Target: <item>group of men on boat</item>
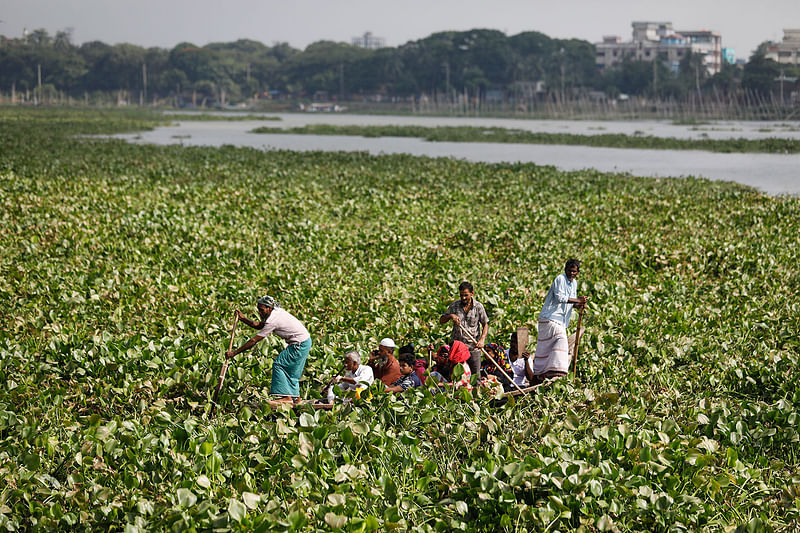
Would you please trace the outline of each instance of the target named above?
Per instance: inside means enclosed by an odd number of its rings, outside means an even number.
[[[508,350],[504,350],[496,343],[486,343],[489,328],[488,317],[483,305],[474,299],[474,287],[466,281],[459,286],[459,299],[453,302],[440,317],[440,324],[453,323],[450,343],[439,348],[434,359],[431,346],[428,359],[418,357],[412,344],[398,348],[392,338],[384,338],[364,363],[357,350],[344,354],[344,374],[336,376],[328,388],[328,401],[333,402],[337,396],[360,395],[376,380],[383,382],[385,391],[398,393],[425,384],[428,379],[435,379],[438,386],[473,387],[471,377],[476,374],[481,375],[481,382],[499,383],[505,390],[518,389],[567,375],[571,359],[570,342],[567,332],[573,308],[584,309],[588,298],[577,294],[577,279],[581,263],[576,259],[568,259],[562,272],[552,282],[538,318],[538,332],[536,348],[533,354],[524,346],[520,348],[516,332],[511,335]],[[300,395],[299,384],[312,344],[311,336],[301,321],[282,308],[273,297],[265,296],[257,300],[259,320],[254,322],[237,309],[236,319],[259,331],[241,346],[226,353],[228,359],[251,348],[271,333],[285,340],[286,346],[273,361],[270,393],[276,401],[297,402]]]

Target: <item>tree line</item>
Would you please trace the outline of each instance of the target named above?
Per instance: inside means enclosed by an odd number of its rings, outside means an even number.
[[[721,72],[709,77],[698,56],[686,55],[676,73],[662,62],[625,61],[620,65],[602,72],[595,66],[595,45],[580,39],[555,39],[534,31],[508,36],[497,30],[444,31],[399,46],[370,50],[338,42],[318,41],[299,51],[283,42],[269,46],[257,41],[244,39],[226,43],[213,43],[202,46],[184,42],[169,50],[155,47],[147,48],[127,43],[111,45],[96,40],[75,46],[68,31],[60,31],[52,36],[41,28],[21,38],[0,38],[0,92],[44,96],[58,92],[80,99],[124,91],[129,99],[159,103],[174,97],[174,103],[201,100],[232,104],[257,98],[327,98],[337,100],[372,98],[402,99],[424,95],[451,98],[464,94],[509,99],[524,91],[563,97],[591,92],[612,97],[623,94],[680,100],[711,91],[727,94],[744,89],[760,95],[773,95],[780,89],[788,96],[797,86],[798,68],[785,67],[765,58],[763,45],[743,67],[725,64]]]

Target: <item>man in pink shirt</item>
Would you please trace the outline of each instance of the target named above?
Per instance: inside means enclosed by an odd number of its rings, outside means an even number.
[[[247,318],[237,309],[236,315],[239,320],[251,327],[259,330],[257,334],[239,348],[226,353],[226,357],[230,358],[251,348],[271,333],[275,334],[286,342],[287,346],[275,359],[273,363],[270,394],[281,397],[277,401],[295,401],[299,399],[299,382],[312,345],[310,334],[299,320],[279,306],[275,299],[269,296],[265,296],[257,300],[257,306],[261,321],[256,322]]]

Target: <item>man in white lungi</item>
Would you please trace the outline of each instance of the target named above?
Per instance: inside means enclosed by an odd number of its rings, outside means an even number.
[[[577,297],[577,278],[581,262],[576,259],[569,259],[566,263],[564,272],[555,278],[548,292],[538,320],[538,331],[537,344],[532,367],[529,360],[527,371],[529,380],[533,386],[548,380],[564,376],[568,373],[570,361],[569,343],[567,333],[573,307],[580,309],[584,307],[588,298],[584,296]]]

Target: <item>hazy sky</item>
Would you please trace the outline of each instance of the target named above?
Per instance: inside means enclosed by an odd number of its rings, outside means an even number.
[[[0,8],[0,34],[10,37],[21,37],[24,29],[45,28],[50,34],[71,28],[74,44],[97,40],[112,44],[126,42],[143,46],[170,48],[183,41],[201,45],[247,38],[270,44],[284,41],[300,49],[317,40],[349,41],[367,31],[386,39],[387,46],[397,46],[438,31],[480,28],[498,29],[509,35],[534,30],[559,38],[578,38],[597,43],[605,35],[619,35],[625,40],[630,40],[632,20],[671,21],[676,30],[715,30],[722,34],[723,46],[734,48],[738,57],[746,58],[759,43],[766,40],[782,40],[783,28],[800,28],[800,0],[410,0],[125,0],[1,0]]]

